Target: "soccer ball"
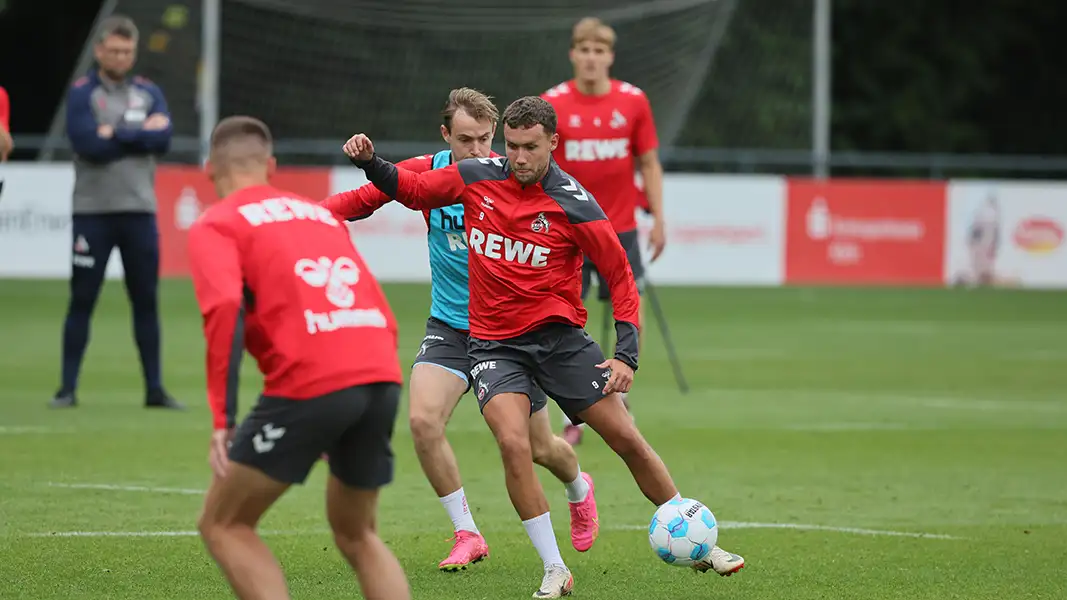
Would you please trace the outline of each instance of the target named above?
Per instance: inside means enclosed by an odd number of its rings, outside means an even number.
[[[656,511],[649,526],[649,540],[652,548],[660,559],[669,564],[676,566],[689,567],[707,556],[717,541],[718,529],[715,517],[709,509],[697,500],[683,498],[669,501]]]

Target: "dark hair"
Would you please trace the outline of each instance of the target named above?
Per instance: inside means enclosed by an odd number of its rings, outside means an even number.
[[[99,27],[96,39],[97,43],[102,43],[109,37],[113,35],[124,39],[138,41],[139,33],[137,27],[132,19],[123,15],[113,15],[104,19]]]
[[[267,125],[259,119],[249,116],[238,115],[224,118],[215,127],[211,137],[211,148],[217,148],[230,142],[252,137],[262,142],[269,148],[272,144],[272,135]]]
[[[547,135],[553,135],[557,129],[557,115],[551,104],[538,96],[525,96],[514,101],[504,110],[503,121],[506,126],[513,129],[533,127],[537,125],[542,125]]]
[[[457,110],[462,110],[477,122],[487,120],[495,125],[499,117],[499,112],[489,96],[475,89],[463,87],[452,90],[441,114],[443,123],[447,130],[451,131],[453,118]]]

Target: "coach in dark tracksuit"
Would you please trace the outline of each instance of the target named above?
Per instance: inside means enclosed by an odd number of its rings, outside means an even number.
[[[57,408],[77,406],[76,393],[78,378],[89,336],[90,319],[105,277],[106,265],[114,247],[118,247],[124,267],[126,288],[133,314],[133,327],[146,386],[145,406],[183,409],[164,389],[161,381],[160,332],[157,296],[159,273],[159,246],[154,185],[156,157],[169,149],[172,131],[167,104],[159,88],[143,78],[127,76],[135,61],[138,35],[134,22],[123,16],[106,18],[95,40],[94,51],[99,67],[74,83],[67,98],[67,133],[75,153],[75,179],[72,204],[73,246],[69,304],[63,334],[62,384],[50,405]]]

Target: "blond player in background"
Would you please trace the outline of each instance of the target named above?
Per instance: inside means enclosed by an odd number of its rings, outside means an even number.
[[[574,69],[574,78],[551,88],[542,95],[557,111],[560,142],[554,153],[556,162],[593,194],[603,208],[626,251],[640,294],[644,289],[644,272],[635,216],[639,193],[634,181],[636,170],[640,172],[653,222],[649,240],[652,262],[659,257],[667,243],[663,213],[663,171],[658,154],[658,137],[649,100],[639,88],[611,77],[616,35],[613,29],[598,19],[587,16],[574,26],[569,56]],[[586,298],[594,272],[599,282],[605,281],[587,259],[583,267],[582,299]],[[564,417],[564,438],[573,445],[581,442],[582,428]],[[597,293],[601,300],[607,300],[608,288],[600,282]],[[642,301],[639,319],[644,323]]]

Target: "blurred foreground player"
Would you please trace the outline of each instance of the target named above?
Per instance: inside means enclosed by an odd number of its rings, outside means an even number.
[[[469,330],[469,302],[468,249],[465,241],[464,208],[461,203],[422,211],[426,220],[431,274],[431,307],[425,335],[411,370],[410,425],[416,452],[423,470],[453,522],[455,543],[449,555],[437,565],[443,570],[459,570],[488,556],[488,547],[471,514],[453,451],[443,432],[460,398],[470,389],[468,348]],[[538,410],[530,415],[530,439],[533,461],[549,470],[564,484],[571,514],[571,544],[581,553],[591,548],[598,534],[596,503],[591,476],[581,471],[575,451],[560,437],[553,434],[547,410]],[[399,167],[418,172],[444,167],[465,159],[497,156],[490,151],[499,115],[489,96],[468,87],[452,90],[442,115],[441,134],[450,149],[400,162]],[[363,219],[392,200],[371,184],[360,188],[336,194],[323,201],[323,205],[349,220]],[[542,390],[535,389],[534,405],[547,406]]]
[[[630,388],[638,360],[637,289],[624,249],[593,196],[552,161],[551,152],[558,142],[556,115],[549,103],[537,97],[524,97],[512,103],[503,114],[507,158],[469,159],[444,168],[417,173],[401,169],[375,155],[371,141],[363,135],[354,136],[344,149],[378,189],[414,209],[430,209],[463,201],[470,254],[470,355],[475,389],[483,415],[499,444],[510,498],[544,564],[545,573],[535,598],[555,598],[571,593],[575,581],[559,554],[545,496],[532,466],[528,416],[540,407],[533,405],[533,387],[540,386],[574,422],[587,422],[626,463],[643,494],[658,507],[680,496],[664,464],[640,434],[619,397]],[[584,254],[590,256],[610,285],[618,339],[614,357],[605,360],[600,348],[583,329],[587,316],[580,300],[580,283],[575,276]],[[715,547],[698,570],[714,569],[724,575],[738,571],[744,559]]]
[[[663,171],[658,156],[658,138],[649,101],[642,91],[633,85],[610,77],[610,68],[614,60],[615,31],[597,18],[584,18],[573,29],[570,59],[574,69],[574,78],[547,90],[542,97],[552,104],[559,118],[558,131],[561,140],[553,155],[561,169],[573,176],[598,199],[626,251],[640,294],[644,287],[644,274],[635,214],[639,192],[634,185],[635,161],[643,179],[653,224],[650,234],[651,260],[655,261],[664,249],[666,238],[662,206],[663,188]],[[607,300],[609,291],[605,278],[587,258],[582,267],[582,300],[586,298],[595,272],[598,282],[598,295],[601,301]],[[572,444],[580,443],[582,430],[564,415],[564,437]],[[625,393],[622,400],[628,405]]]
[[[410,594],[406,578],[397,560],[375,532],[379,489],[393,480],[391,438],[398,407],[401,381],[395,320],[381,289],[352,244],[345,226],[334,214],[314,202],[267,185],[275,166],[270,133],[264,123],[249,117],[230,117],[220,122],[212,135],[210,157],[205,167],[221,199],[193,224],[188,236],[190,265],[205,332],[208,399],[215,422],[208,457],[214,473],[198,524],[204,543],[241,600],[288,599],[287,585],[281,568],[255,530],[260,518],[292,484],[302,484],[322,453],[330,453],[326,511],[336,544],[357,574],[365,599],[406,600]],[[265,378],[260,400],[235,431],[240,360],[245,348],[255,357]]]
[[[5,162],[14,147],[13,139],[10,134],[10,102],[8,94],[4,88],[0,85],[0,162]]]
[[[63,331],[61,385],[50,405],[55,408],[74,407],[77,403],[76,388],[90,333],[90,322],[113,248],[118,247],[124,269],[125,285],[131,308],[134,333],[145,382],[147,407],[185,408],[166,393],[162,385],[160,320],[158,312],[159,248],[154,180],[157,156],[169,151],[172,131],[167,103],[158,87],[144,78],[128,76],[136,57],[138,31],[132,20],[119,15],[105,19],[95,37],[94,54],[99,67],[73,83],[67,98],[66,129],[74,151],[75,178],[72,203],[72,267],[69,304]]]

